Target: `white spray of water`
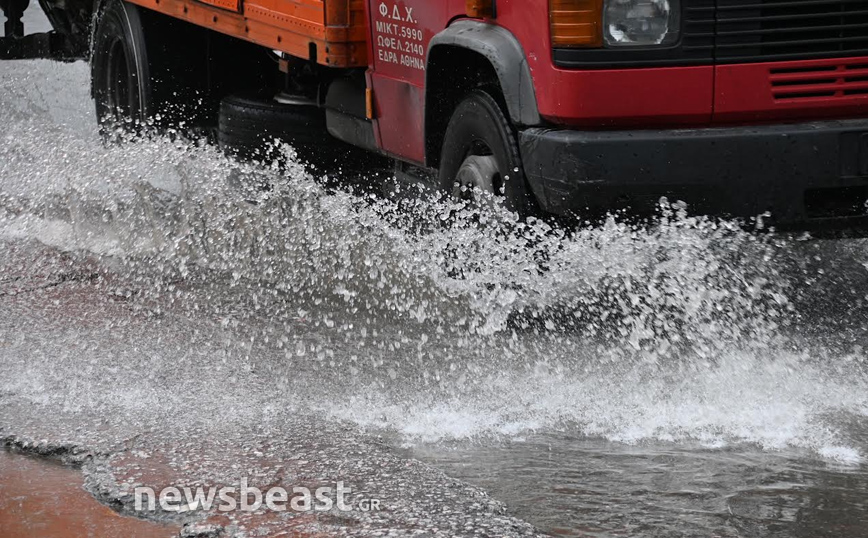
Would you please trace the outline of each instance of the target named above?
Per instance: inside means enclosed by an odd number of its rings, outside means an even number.
[[[120,145],[103,145],[92,124],[83,81],[75,91],[40,95],[50,64],[23,64],[4,83],[0,120],[7,126],[0,154],[0,230],[5,238],[35,238],[64,249],[111,255],[135,281],[166,295],[177,291],[165,281],[216,277],[213,290],[265,297],[286,297],[285,309],[270,301],[267,315],[278,320],[316,315],[347,340],[376,341],[358,355],[321,346],[313,352],[334,366],[321,376],[331,380],[356,371],[360,380],[323,408],[329,413],[361,423],[396,429],[411,439],[434,440],[495,433],[511,435],[531,429],[568,428],[622,442],[699,440],[710,445],[747,441],[772,449],[787,446],[807,447],[828,458],[857,462],[862,448],[845,446],[832,415],[842,412],[864,416],[868,407],[863,353],[821,357],[800,347],[786,326],[799,321],[792,288],[800,283],[792,241],[749,235],[733,224],[694,218],[668,206],[658,224],[643,230],[611,220],[595,228],[563,231],[538,220],[522,223],[500,214],[485,222],[459,205],[428,197],[397,201],[328,190],[300,166],[279,167],[233,163],[203,144],[163,139],[132,140]],[[271,190],[238,189],[249,178],[272,185]],[[83,78],[81,64],[64,70],[64,77]],[[239,318],[259,316],[255,300]]]

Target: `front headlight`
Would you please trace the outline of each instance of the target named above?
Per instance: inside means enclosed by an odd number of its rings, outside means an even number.
[[[680,23],[679,19],[680,7],[677,0],[605,0],[603,19],[603,36],[605,45],[610,47],[663,45],[670,44],[678,40]]]

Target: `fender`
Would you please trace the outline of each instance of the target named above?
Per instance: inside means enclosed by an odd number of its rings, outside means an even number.
[[[435,47],[446,45],[461,47],[478,53],[489,60],[498,76],[511,120],[518,126],[536,126],[541,124],[533,82],[525,54],[517,38],[505,28],[475,20],[459,20],[436,35],[430,41],[426,58],[430,58]]]

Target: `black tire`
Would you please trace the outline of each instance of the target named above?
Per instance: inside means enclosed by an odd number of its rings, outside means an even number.
[[[95,102],[97,117],[101,125],[122,123],[127,119],[142,123],[155,114],[149,65],[139,8],[119,0],[107,0],[98,18],[93,40],[91,61],[92,93]]]
[[[138,125],[151,124],[160,127],[199,124],[201,118],[208,115],[205,99],[206,41],[202,31],[185,23],[119,0],[105,0],[97,16],[91,47],[91,69],[92,91],[98,119],[102,126],[124,124],[129,120]]]
[[[292,146],[302,162],[320,167],[333,166],[339,159],[341,151],[346,151],[346,145],[331,136],[327,131],[324,110],[312,104],[285,104],[272,99],[238,95],[223,98],[220,105],[218,140],[220,147],[225,151],[241,158],[270,162],[279,156],[273,149],[274,140],[279,140]]]
[[[448,124],[442,147],[439,174],[440,187],[446,192],[452,192],[459,170],[467,158],[473,156],[494,156],[499,174],[499,182],[495,187],[495,196],[501,196],[503,205],[523,218],[538,214],[538,207],[528,188],[514,130],[495,99],[487,91],[475,90],[464,99],[456,108]]]

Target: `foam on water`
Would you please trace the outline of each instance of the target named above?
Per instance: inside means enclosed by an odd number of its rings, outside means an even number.
[[[753,355],[736,352],[719,357],[716,367],[673,375],[649,375],[636,369],[630,370],[556,372],[542,369],[522,373],[506,372],[490,376],[475,393],[446,399],[433,395],[419,396],[415,404],[392,404],[384,399],[375,399],[379,405],[358,405],[349,416],[375,426],[396,428],[411,441],[435,442],[447,439],[462,439],[482,433],[512,435],[538,431],[574,432],[629,444],[652,440],[671,442],[697,442],[712,449],[746,441],[772,451],[792,447],[806,448],[828,458],[850,463],[861,463],[863,447],[841,446],[853,440],[842,439],[835,420],[839,413],[865,413],[868,408],[868,387],[864,375],[864,356],[848,376],[829,375],[809,357],[787,354]]]
[[[374,346],[352,350],[315,348],[330,363],[318,375],[342,388],[319,406],[332,416],[401,432],[409,442],[523,433],[534,430],[563,429],[626,443],[698,441],[712,447],[747,441],[769,449],[801,446],[829,459],[858,463],[865,451],[838,426],[840,415],[868,417],[868,377],[862,349],[843,349],[862,335],[842,337],[841,349],[830,349],[797,334],[814,323],[804,310],[805,282],[822,280],[822,268],[846,266],[857,283],[864,282],[864,250],[860,241],[830,251],[833,259],[805,259],[813,247],[787,239],[747,234],[735,225],[691,217],[676,205],[665,207],[660,222],[643,230],[611,220],[598,227],[564,231],[537,220],[522,224],[502,213],[480,223],[472,212],[432,196],[392,200],[327,189],[302,167],[233,163],[205,144],[161,137],[105,146],[97,133],[86,89],[86,66],[29,62],[5,65],[0,90],[0,121],[5,127],[0,154],[0,231],[5,238],[35,238],[60,248],[109,256],[130,278],[158,294],[174,295],[178,278],[199,282],[202,303],[223,295],[284,298],[266,303],[248,302],[237,319],[321,317],[324,328],[350,342],[376,341]],[[847,290],[839,313],[861,314],[863,293],[826,282],[825,287]],[[310,349],[297,334],[287,344],[287,361],[299,360]],[[252,179],[274,185],[269,191],[243,188]],[[35,376],[29,388],[11,384],[6,389],[39,392]]]

